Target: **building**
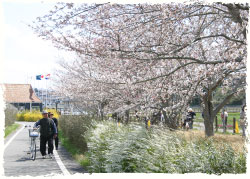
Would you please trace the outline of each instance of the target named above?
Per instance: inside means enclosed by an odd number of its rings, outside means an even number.
[[[42,102],[36,95],[33,90],[32,86],[29,84],[1,84],[2,87],[4,92],[4,96],[3,96],[6,103],[9,103],[13,105],[19,110],[29,110],[34,109],[42,111]]]
[[[55,109],[62,114],[75,114],[73,115],[79,114],[81,113],[78,108],[77,109],[74,105],[75,101],[74,101],[68,97],[62,96],[55,91],[51,89],[45,90],[47,89],[41,89],[35,88],[34,91],[36,94],[41,100],[43,104],[43,107],[47,109]]]

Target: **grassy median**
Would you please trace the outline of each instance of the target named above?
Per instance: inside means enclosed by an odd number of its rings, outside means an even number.
[[[61,143],[65,148],[71,155],[74,159],[75,160],[82,166],[85,167],[89,166],[89,162],[87,157],[80,151],[78,147],[75,146],[71,143],[70,142],[68,138],[63,135],[62,131],[59,130],[58,136],[60,141],[61,141]]]
[[[20,124],[15,123],[11,125],[6,127],[5,130],[5,134],[4,138],[5,138],[13,132],[15,131],[19,128]]]

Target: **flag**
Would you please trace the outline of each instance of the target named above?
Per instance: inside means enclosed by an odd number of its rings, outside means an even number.
[[[50,74],[47,74],[45,77],[46,81],[48,79],[50,79]]]
[[[43,77],[44,79],[44,75],[36,75],[36,80],[42,80]]]
[[[41,75],[36,75],[36,80],[41,80]]]

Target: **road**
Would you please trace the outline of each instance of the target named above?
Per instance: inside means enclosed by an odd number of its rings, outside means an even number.
[[[5,139],[4,152],[4,164],[3,164],[5,176],[44,176],[67,175],[72,175],[78,173],[87,173],[79,164],[75,162],[67,151],[61,146],[59,141],[59,147],[57,151],[54,150],[54,155],[52,159],[50,158],[43,159],[39,150],[39,144],[40,142],[38,138],[37,143],[37,157],[35,161],[31,160],[28,153],[29,149],[29,142],[28,127],[24,126],[33,126],[34,123],[24,122],[17,122],[22,125],[17,131],[17,132],[9,136]]]

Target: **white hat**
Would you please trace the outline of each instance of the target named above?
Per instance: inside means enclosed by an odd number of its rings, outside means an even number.
[[[45,110],[41,113],[43,114],[47,114],[49,113]]]

